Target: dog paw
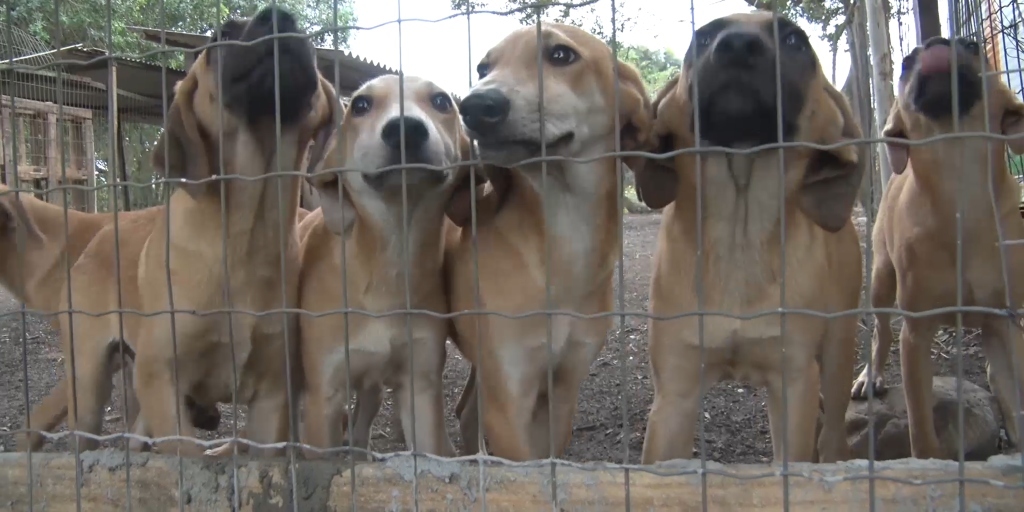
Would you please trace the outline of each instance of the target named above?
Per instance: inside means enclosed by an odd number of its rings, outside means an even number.
[[[853,385],[851,393],[851,398],[856,399],[867,399],[869,394],[868,387],[870,382],[873,388],[873,394],[876,396],[883,394],[885,390],[884,378],[879,375],[872,380],[865,370],[857,379]]]
[[[214,457],[219,457],[224,456],[231,455],[234,443],[228,442],[216,448],[209,449],[204,452],[204,455]]]

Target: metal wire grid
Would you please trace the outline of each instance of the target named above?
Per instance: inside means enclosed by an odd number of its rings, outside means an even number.
[[[414,361],[412,352],[411,335],[408,330],[410,314],[425,315],[441,318],[448,318],[470,314],[487,314],[507,318],[523,318],[539,315],[546,315],[549,320],[549,336],[548,345],[550,349],[550,318],[556,314],[578,318],[619,317],[619,327],[623,327],[627,316],[664,319],[672,319],[693,316],[699,317],[701,332],[701,340],[703,344],[703,318],[708,315],[714,315],[746,320],[772,315],[781,315],[783,323],[783,332],[785,328],[785,319],[787,314],[802,314],[828,318],[834,318],[847,315],[860,315],[878,312],[886,312],[914,318],[947,313],[956,313],[958,320],[956,340],[958,351],[962,358],[962,347],[963,331],[960,319],[963,313],[986,313],[1003,316],[1011,320],[1016,320],[1021,312],[1010,303],[1009,285],[1007,280],[1006,308],[1002,309],[975,307],[966,307],[962,305],[962,290],[958,290],[958,306],[949,307],[916,313],[907,312],[893,308],[863,308],[837,313],[825,313],[804,309],[787,308],[783,302],[777,310],[766,311],[745,315],[738,315],[725,312],[704,310],[700,306],[697,311],[682,313],[677,315],[656,317],[645,312],[624,310],[623,274],[621,224],[619,225],[619,259],[617,279],[618,283],[617,311],[590,315],[582,314],[572,311],[549,309],[520,314],[510,314],[497,311],[480,310],[455,312],[444,314],[408,307],[410,303],[408,281],[408,275],[406,271],[406,309],[390,311],[385,313],[377,313],[347,307],[347,289],[341,299],[345,306],[325,313],[312,313],[292,308],[281,308],[258,312],[238,310],[231,308],[230,290],[225,286],[225,302],[230,306],[226,309],[206,311],[176,310],[173,306],[173,295],[170,299],[172,307],[167,310],[152,312],[145,312],[119,307],[103,314],[117,313],[119,317],[125,313],[130,313],[142,316],[152,316],[166,314],[172,314],[172,332],[174,328],[174,314],[183,313],[202,316],[229,313],[262,316],[280,313],[297,313],[315,316],[334,314],[356,314],[376,318],[399,315],[405,315],[407,330],[410,340],[410,362]],[[674,468],[670,466],[646,466],[628,463],[629,457],[629,445],[625,442],[622,463],[609,462],[602,465],[602,469],[622,469],[625,474],[625,489],[628,503],[630,488],[629,472],[633,471],[650,473],[657,475],[680,475],[691,474],[700,475],[702,482],[702,506],[705,511],[709,505],[707,497],[707,478],[710,474],[740,478],[759,478],[775,476],[782,476],[785,481],[783,490],[786,509],[790,506],[788,479],[792,477],[812,478],[812,470],[795,470],[790,467],[788,458],[784,455],[780,468],[767,470],[757,475],[744,475],[731,471],[708,467],[706,458],[701,457],[699,469],[685,468]],[[861,140],[829,145],[781,142],[749,149],[705,148],[698,147],[682,149],[663,154],[632,151],[620,151],[617,146],[614,156],[619,158],[630,156],[646,156],[652,158],[671,158],[679,154],[696,153],[723,152],[735,154],[747,154],[765,149],[778,149],[780,157],[780,180],[782,180],[785,166],[782,160],[784,148],[807,147],[819,149],[834,149],[845,145],[879,143],[889,141],[890,139],[875,137],[866,137]],[[962,445],[958,460],[960,475],[958,479],[934,480],[915,480],[899,478],[874,473],[873,460],[869,461],[867,472],[843,477],[842,480],[860,479],[868,479],[871,485],[871,509],[874,510],[876,501],[874,497],[875,490],[874,483],[879,480],[887,480],[909,485],[928,485],[951,482],[960,483],[959,501],[961,510],[965,509],[965,483],[982,483],[1004,488],[1022,488],[1018,486],[1007,486],[1001,482],[984,479],[968,479],[964,477],[964,455]],[[520,467],[528,466],[549,465],[551,472],[551,497],[552,507],[559,507],[558,478],[558,468],[570,467],[585,469],[593,469],[591,465],[553,459],[515,463],[489,456],[479,455],[459,457],[448,460],[463,461],[487,462]],[[542,23],[542,10],[546,7],[576,7],[595,4],[598,0],[591,0],[573,4],[556,2],[546,2],[501,12],[482,10],[471,4],[466,8],[465,17],[467,25],[467,38],[472,29],[472,14],[500,14],[507,15],[531,9]],[[184,439],[179,436],[173,436],[158,438],[144,438],[128,432],[130,426],[126,424],[124,432],[106,436],[100,436],[79,432],[69,432],[57,434],[42,432],[45,437],[52,440],[71,436],[75,439],[80,438],[89,438],[100,441],[109,441],[125,439],[137,439],[145,441],[162,441]],[[287,447],[290,460],[292,490],[297,489],[295,470],[295,448],[300,446],[306,449],[314,449],[307,445],[301,445],[293,441],[266,445],[258,445],[247,440],[238,438],[238,426],[236,422],[233,427],[233,436],[230,441],[252,446],[271,447]],[[233,179],[246,180],[264,179],[273,176],[302,176],[303,172],[282,170],[279,162],[277,172],[255,178],[232,175],[221,175],[203,180],[189,181],[190,183],[217,182],[221,183],[222,204],[224,204],[225,181]],[[957,129],[953,133],[942,135],[923,140],[910,142],[910,145],[924,144],[956,138],[977,137],[985,137],[995,140],[1009,140],[1006,136],[977,132],[962,132]],[[91,187],[69,185],[51,186],[49,190],[76,189],[92,193],[117,186],[132,187],[152,186],[151,183],[107,183]],[[599,157],[585,159],[550,156],[546,156],[546,149],[542,148],[542,157],[526,160],[522,163],[538,162],[542,164],[544,179],[547,180],[547,162],[558,161],[588,162],[595,160]],[[291,33],[263,38],[247,43],[240,43],[233,41],[223,41],[206,46],[208,47],[230,45],[246,45],[255,44],[266,39],[275,39],[275,64],[278,58],[276,40],[285,37],[297,37]],[[951,13],[960,13],[959,4],[950,1],[950,23],[954,33],[960,33],[964,24]],[[627,409],[626,405],[629,400],[628,392],[624,392],[622,399],[623,439],[629,439],[630,435]],[[438,458],[417,452],[413,445],[408,453],[392,454],[372,453],[379,459],[383,459],[412,454],[414,466],[418,457]],[[233,480],[235,507],[240,507],[237,476],[239,458],[235,455],[231,458],[233,466]],[[706,453],[705,430],[703,422],[704,413],[702,404],[698,419],[698,429],[699,443],[702,453]],[[484,475],[487,470],[487,464],[479,464],[480,480],[479,496],[486,509],[486,492]],[[23,338],[22,343],[23,349],[27,345],[25,319],[29,311],[22,302],[21,311],[17,312],[21,317]],[[1005,259],[1005,245],[1023,242],[1014,240],[1005,240],[1001,228],[998,236],[1003,247],[1003,269],[1004,281],[1007,274]],[[332,32],[336,36],[339,30],[367,30],[377,27],[340,26],[335,22],[336,30],[324,29],[319,32]],[[611,2],[611,15],[613,31],[612,38],[614,49],[617,38],[615,21],[618,14],[615,2]],[[111,36],[112,12],[110,0],[107,0],[106,34],[109,43]],[[352,483],[352,506],[356,506],[358,489],[355,471],[351,471]],[[79,315],[98,316],[75,308],[70,302],[65,309],[57,313],[74,313]],[[34,67],[23,66],[30,71],[54,66],[60,74],[60,60]],[[77,476],[80,489],[82,474],[79,451],[75,443],[75,455],[78,466]],[[694,6],[692,1],[690,6],[691,36],[698,29],[694,19]],[[400,15],[396,21],[401,38],[401,23],[413,21],[435,22],[445,18],[434,20],[420,20],[402,19]],[[229,440],[204,441],[191,439],[201,445],[210,447]],[[619,165],[619,200],[620,212],[622,205],[622,166]],[[631,368],[624,362],[620,367],[621,375],[626,376],[630,372],[640,369]],[[958,216],[957,226],[958,240],[962,245],[963,227]],[[164,87],[164,113],[170,103],[171,95]],[[958,416],[959,429],[963,432],[963,408],[962,400]],[[698,158],[697,179],[697,188],[701,187],[702,170]],[[326,169],[319,172],[357,172],[357,169]],[[981,8],[971,10],[976,21],[980,27]],[[417,471],[413,471],[413,488],[414,496],[418,491]],[[155,180],[162,183],[173,184],[183,184],[186,180]],[[131,496],[131,477],[129,472],[126,476],[127,493]],[[784,301],[785,293],[785,276],[783,273],[780,301]],[[295,510],[299,507],[295,492],[293,492],[291,508]],[[167,19],[166,11],[161,1],[160,17],[162,21]],[[118,194],[111,194],[115,212],[118,208]],[[319,451],[352,452],[351,447]],[[475,62],[471,54],[468,64],[471,77]],[[163,44],[164,48],[143,55],[150,55],[170,51]],[[537,108],[543,117],[544,112],[543,95]],[[962,361],[958,363],[958,377],[963,378],[963,368]],[[384,169],[402,169],[404,177],[406,166],[402,165],[392,166]],[[116,268],[120,267],[120,252],[115,250]],[[24,377],[26,384],[29,378],[26,360],[23,364],[25,373]],[[781,237],[785,239],[785,215],[780,215],[783,220]],[[475,208],[471,225],[475,235],[476,226]],[[334,7],[334,17],[336,22],[338,17],[338,6],[335,0]],[[550,278],[546,284],[548,301],[550,302]],[[108,136],[112,146],[116,135],[111,131]],[[700,128],[698,120],[695,129],[698,134],[696,139],[700,141]],[[335,66],[334,84],[338,83],[338,67]],[[14,184],[13,193],[26,191]],[[222,207],[222,223],[226,220],[227,211]],[[118,231],[117,215],[114,215],[114,231]],[[552,373],[549,367],[547,384],[551,385]],[[699,215],[701,209],[699,193],[696,207]],[[184,475],[179,473],[179,487],[183,485]],[[345,346],[347,352],[349,343],[347,331],[345,337]],[[543,66],[540,66],[540,80],[543,85]],[[995,193],[991,189],[993,208],[995,208]],[[407,200],[403,197],[403,214],[407,207]],[[782,258],[785,262],[785,244],[782,244]],[[698,223],[698,245],[702,239],[699,233],[701,223]],[[698,301],[702,300],[703,292],[698,289]],[[333,37],[334,48],[338,47],[338,38]],[[70,265],[66,270],[66,276],[70,281]],[[97,61],[112,58],[112,55],[95,59]],[[280,103],[276,107],[278,119],[280,118]],[[297,434],[297,429],[292,425],[293,439]],[[778,85],[780,71],[777,66],[776,79]],[[616,92],[616,113],[620,95]],[[26,385],[25,398],[27,405],[29,399]],[[125,457],[130,460],[131,452],[125,451]],[[233,405],[236,409],[235,417],[237,418],[237,399]],[[280,141],[280,124],[279,122],[277,136]],[[960,399],[962,390],[958,387],[957,394]],[[540,36],[540,24],[537,25],[538,39]],[[538,54],[538,64],[541,64],[542,55]],[[403,152],[402,161],[406,161],[403,142]],[[232,368],[233,374],[237,377],[237,368]],[[961,253],[958,257],[958,266],[963,257]],[[352,419],[350,415],[349,432],[352,428]],[[12,433],[17,435],[26,432],[22,430]],[[130,471],[130,464],[125,464],[125,470]],[[541,124],[541,140],[543,140],[543,124]],[[699,265],[695,271],[699,274],[702,270]],[[29,480],[31,485],[32,473],[29,469]],[[402,0],[397,0],[400,12]],[[781,113],[777,122],[781,128]],[[440,167],[417,165],[421,167],[429,167],[435,169]],[[871,386],[868,386],[869,396],[873,391]],[[286,345],[295,341],[285,339]],[[170,204],[167,200],[165,208],[170,209]],[[225,261],[224,273],[229,270]],[[873,454],[875,450],[873,446],[868,451]],[[344,274],[345,262],[343,257],[342,266]],[[179,502],[179,507],[184,510],[184,504]],[[869,238],[867,252],[871,251]],[[110,113],[112,126],[114,113]],[[285,242],[282,238],[281,243],[282,251]],[[954,96],[957,87],[954,79]],[[62,165],[67,158],[62,155]],[[224,20],[217,19],[217,26]],[[997,71],[985,74],[1001,74]],[[168,284],[170,284],[170,276],[168,268]],[[31,467],[31,451],[28,455]],[[402,68],[401,56],[398,67]],[[10,64],[18,67],[11,59]],[[289,390],[289,395],[293,397],[294,393]],[[273,5],[277,2],[272,0],[269,4]],[[279,198],[282,192],[278,186]],[[868,215],[869,222],[874,215]],[[402,252],[408,257],[408,250]],[[868,224],[868,232],[873,228]],[[74,358],[73,348],[70,357]],[[74,383],[75,379],[71,377],[70,382]],[[784,424],[782,431],[787,432]],[[286,364],[290,370],[292,364]],[[783,382],[787,379],[783,373]],[[783,408],[786,408],[784,396]],[[870,436],[873,445],[874,436]],[[1022,455],[1022,464],[1024,464],[1024,455]],[[30,510],[32,505],[30,492]],[[59,8],[59,1],[54,5]],[[407,231],[407,224],[402,231]],[[701,283],[699,276],[696,283]],[[480,162],[474,158],[473,163]],[[62,82],[58,80],[58,88]],[[131,507],[130,499],[127,506]],[[305,37],[310,37],[316,34],[311,34]],[[1014,71],[1020,74],[1020,69]],[[404,94],[404,84],[401,92]],[[112,96],[117,91],[111,91]],[[867,363],[870,367],[870,357]],[[226,238],[222,243],[227,244]],[[867,284],[870,288],[870,279]],[[703,250],[698,246],[698,251]],[[479,289],[476,296],[479,297]],[[546,259],[551,257],[547,254]],[[786,444],[785,438],[782,443]],[[403,236],[403,240],[408,238]]]

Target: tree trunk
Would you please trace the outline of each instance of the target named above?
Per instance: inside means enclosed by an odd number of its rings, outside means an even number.
[[[941,26],[938,5],[938,0],[914,0],[914,6],[915,24],[917,32],[917,45],[932,37],[941,35]]]
[[[888,21],[885,17],[881,0],[867,0],[863,2],[869,40],[871,60],[871,82],[874,100],[874,107],[875,133],[881,134],[886,122],[894,98],[892,72],[893,66],[888,33]],[[877,148],[881,178],[880,184],[883,189],[887,186],[892,170],[883,144],[878,144]]]
[[[863,11],[860,7],[852,10],[846,35],[849,53],[851,57],[851,67],[842,91],[850,102],[853,115],[861,125],[863,134],[866,138],[872,134],[873,120],[871,113],[870,81],[867,71],[869,67],[867,52],[868,42],[867,27]],[[874,163],[870,145],[858,145],[857,149],[859,158],[865,168],[865,176],[862,182],[859,197],[859,201],[866,214],[871,215],[876,211],[879,204],[882,190],[879,174]]]

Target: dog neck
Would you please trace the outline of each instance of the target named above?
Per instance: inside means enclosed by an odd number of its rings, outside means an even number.
[[[701,156],[701,177],[703,192],[698,212],[697,172],[682,177],[679,196],[673,206],[672,217],[684,244],[700,254],[704,280],[722,283],[712,289],[731,290],[730,294],[740,297],[747,291],[757,293],[781,279],[782,259],[781,252],[782,216],[785,211],[785,232],[787,240],[808,235],[809,224],[804,217],[798,214],[792,184],[780,182],[780,160],[778,150],[766,150],[750,154],[717,154]],[[804,165],[807,157],[793,151],[786,151],[783,162],[788,167]],[[786,180],[792,180],[794,173],[786,171]],[[800,255],[786,254],[787,261]],[[782,192],[784,185],[787,192],[785,199]]]
[[[295,148],[299,146],[296,140],[297,134],[291,131],[282,133],[280,144],[261,144],[260,140],[247,132],[241,131],[234,143],[240,146],[224,153],[224,168],[235,170],[235,175],[244,179],[228,179],[213,183],[201,196],[193,197],[183,190],[177,190],[171,198],[173,223],[183,223],[177,232],[182,233],[198,230],[214,230],[208,235],[216,238],[227,237],[231,240],[232,254],[225,255],[231,264],[260,265],[267,263],[252,261],[255,255],[264,255],[276,262],[282,257],[282,250],[268,251],[266,247],[276,247],[293,243],[300,199],[300,177],[293,175],[272,176],[278,169],[283,172],[294,171],[302,162],[291,150],[279,154],[274,148]],[[220,189],[223,185],[224,193],[223,206]],[[222,217],[222,205],[226,211],[226,217]],[[249,179],[266,175],[271,176],[259,179]],[[188,241],[183,240],[180,245],[188,245]],[[233,155],[244,155],[235,159]]]
[[[363,194],[358,199],[356,219],[350,235],[344,244],[348,285],[358,294],[379,294],[390,297],[403,297],[408,277],[410,297],[415,300],[421,291],[430,291],[440,284],[432,282],[440,277],[443,249],[444,210],[450,191],[448,185],[420,193],[409,192],[406,196],[406,204],[404,217],[401,197],[385,199],[374,194]]]
[[[3,242],[2,258],[4,263],[0,269],[0,283],[31,309],[46,312],[58,309],[61,290],[65,283],[69,266],[73,264],[94,234],[103,226],[110,214],[88,214],[69,209],[67,213],[67,233],[65,233],[65,214],[62,207],[47,203],[25,194],[20,194],[20,199],[42,237],[25,237],[22,245],[13,237]]]
[[[531,268],[545,269],[546,252],[550,253],[551,275],[557,275],[572,282],[587,283],[588,289],[566,290],[567,293],[588,293],[592,287],[602,286],[610,278],[619,255],[618,228],[622,216],[616,183],[616,159],[602,158],[587,162],[559,161],[548,162],[546,176],[537,163],[531,168],[513,170],[513,183],[499,225],[515,232],[517,237],[525,235],[536,237],[535,243],[527,246],[543,248],[545,240],[551,241],[550,250],[526,256],[537,260]],[[577,158],[595,157],[613,151],[608,147],[594,148]],[[522,226],[525,221],[529,229]]]
[[[949,206],[940,209],[954,214],[959,207],[960,212],[966,219],[993,222],[990,183],[995,193],[1000,216],[1018,216],[1019,186],[1008,170],[1005,156],[1007,147],[1003,141],[971,136],[967,137],[955,137],[920,145],[909,145],[910,161],[904,174],[911,174],[917,185],[933,199]],[[951,122],[939,124],[920,125],[916,131],[914,139],[918,140],[957,132],[980,132],[999,133],[985,126],[984,119],[972,116],[961,121],[956,132]],[[999,126],[997,118],[989,123]]]

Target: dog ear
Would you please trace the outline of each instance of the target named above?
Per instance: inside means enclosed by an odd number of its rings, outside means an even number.
[[[905,122],[897,100],[892,106],[889,113],[886,124],[882,132],[882,137],[907,140]],[[886,142],[886,150],[892,172],[898,175],[904,172],[909,162],[909,146],[899,142]]]
[[[1024,154],[1024,104],[1014,94],[1009,93],[1008,103],[1002,114],[1000,125],[1002,134],[1013,138],[1006,141],[1008,148],[1015,154]]]
[[[38,228],[33,219],[28,213],[21,200],[16,194],[5,187],[3,187],[0,197],[0,235],[13,241],[17,239],[7,237],[16,237],[19,225],[24,229],[27,240],[42,240],[44,237],[42,233]]]
[[[512,185],[511,171],[489,165],[483,165],[460,169],[446,207],[446,215],[456,226],[463,228],[471,225],[473,208],[473,193],[475,195],[477,218],[478,223],[485,219],[492,218],[499,213],[505,204]]]
[[[318,107],[314,110],[320,117],[320,121],[314,130],[312,146],[309,153],[305,173],[310,174],[314,172],[320,167],[329,151],[334,147],[336,140],[335,136],[341,124],[344,113],[340,99],[332,85],[321,76],[319,80],[322,94]]]
[[[357,212],[348,190],[341,182],[340,174],[331,172],[324,172],[307,178],[320,194],[320,204],[325,224],[331,232],[345,239],[349,237],[355,224]]]
[[[679,177],[675,168],[675,158],[663,158],[659,159],[643,159],[642,165],[633,168],[638,198],[652,209],[661,209],[674,201],[677,193]],[[654,142],[648,145],[660,155],[675,150],[676,135],[672,133],[667,117],[686,116],[690,115],[690,110],[683,105],[677,105],[677,89],[681,76],[677,74],[660,90],[650,109],[653,119],[653,125],[649,138]],[[682,110],[669,113],[668,109],[682,107]],[[666,113],[658,115],[663,104],[666,108]],[[668,104],[664,101],[672,95]]]
[[[651,106],[645,85],[640,74],[631,64],[617,60],[615,65],[618,80],[619,132],[621,151],[644,151],[650,149],[650,137],[653,124]],[[643,157],[624,157],[621,161],[634,172],[645,164]]]
[[[805,172],[801,189],[799,203],[801,210],[817,225],[829,232],[839,232],[849,221],[851,212],[860,187],[864,172],[864,163],[859,161],[857,149],[852,145],[845,145],[829,150],[815,151]],[[831,101],[840,112],[842,125],[839,140],[828,142],[833,143],[855,140],[861,137],[861,130],[845,97],[837,90],[822,79],[825,94],[824,101]]]
[[[167,118],[167,123],[152,152],[152,162],[155,171],[166,178],[173,180],[202,180],[214,176],[214,153],[212,145],[197,121],[192,103],[192,97],[198,85],[197,77],[190,74],[175,86],[175,93]],[[210,188],[212,181],[202,183],[181,183],[180,186],[193,197],[197,197]]]

